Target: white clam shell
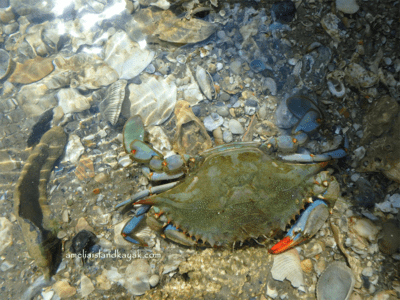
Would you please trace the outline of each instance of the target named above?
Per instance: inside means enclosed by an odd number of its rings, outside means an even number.
[[[299,255],[296,249],[292,249],[281,254],[275,256],[271,272],[273,279],[280,281],[287,279],[291,282],[292,286],[297,288],[305,284],[304,283],[303,272],[301,268],[300,259]]]
[[[167,77],[166,79],[152,75],[144,74],[141,78],[143,83],[139,85],[131,84],[129,86],[130,95],[129,98],[131,104],[130,111],[130,116],[137,115],[137,114],[141,116],[145,126],[156,125],[160,125],[170,116],[174,109],[177,95],[177,88],[171,77]]]

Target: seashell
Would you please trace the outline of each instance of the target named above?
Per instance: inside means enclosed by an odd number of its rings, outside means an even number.
[[[360,237],[366,238],[371,242],[375,242],[375,241],[380,230],[373,222],[365,218],[361,218],[351,217],[350,220],[349,224],[351,229],[357,233]]]
[[[172,154],[176,153],[172,151],[172,147],[167,136],[164,132],[160,126],[149,126],[147,129],[149,141],[156,150],[162,153],[165,157]]]
[[[287,279],[291,282],[292,286],[297,288],[304,285],[303,271],[302,271],[299,254],[296,249],[291,249],[291,250],[275,256],[271,272],[273,279],[280,281]]]
[[[55,292],[60,299],[61,297],[61,299],[70,297],[76,294],[76,288],[72,286],[66,281],[59,281],[55,283],[52,288]]]
[[[17,63],[16,67],[13,73],[8,80],[13,83],[29,84],[30,83],[35,82],[43,78],[49,74],[54,70],[54,67],[51,59],[47,58],[43,58],[39,56],[35,57],[37,58],[27,60],[23,63]]]
[[[110,37],[105,46],[105,62],[116,71],[121,79],[132,79],[141,73],[150,63],[153,59],[155,52],[142,47],[137,43],[131,40],[124,31],[118,31]]]
[[[345,69],[345,79],[347,83],[358,88],[360,87],[362,88],[366,88],[371,87],[376,84],[378,83],[379,79],[378,75],[373,73],[373,72],[365,70],[363,67],[358,64],[354,63],[350,63]]]
[[[122,104],[124,100],[125,96],[125,88],[127,84],[127,80],[119,80],[111,85],[107,90],[103,101],[99,105],[100,111],[103,117],[107,120],[113,125],[115,125],[117,121],[121,111]]]
[[[343,262],[334,262],[329,265],[321,275],[318,281],[317,286],[317,300],[345,300],[349,299],[353,289],[355,282],[355,278],[353,274],[351,269]]]
[[[343,82],[335,81],[328,80],[327,83],[329,90],[331,93],[333,95],[338,98],[343,98],[345,94],[345,88]]]
[[[399,240],[400,233],[400,229],[397,225],[396,221],[391,220],[383,224],[382,234],[382,238],[378,241],[379,248],[383,253],[391,255],[397,252],[400,247],[400,238]]]
[[[69,139],[66,147],[64,161],[74,163],[78,162],[79,157],[84,153],[85,149],[82,144],[78,135],[72,134],[73,135],[69,135]]]
[[[200,66],[197,66],[196,73],[196,79],[199,85],[201,90],[208,100],[212,100],[214,98],[215,94],[214,83],[211,76],[205,69]]]
[[[341,40],[341,38],[344,38],[346,33],[344,30],[340,30],[340,26],[339,25],[341,21],[340,20],[336,15],[332,13],[327,13],[321,20],[321,24],[327,33],[331,36],[334,41],[334,42],[339,43]]]
[[[192,105],[192,106],[196,104],[200,101],[204,99],[204,97],[200,90],[199,86],[196,81],[189,67],[187,65],[185,77],[181,79],[178,78],[176,82],[178,86],[178,81],[180,84],[180,90],[183,90],[183,98]]]
[[[261,60],[257,59],[255,60],[254,60],[250,63],[250,67],[253,71],[257,73],[262,71],[266,69],[266,66],[265,65]]]
[[[169,42],[185,44],[188,43],[196,43],[202,41],[206,39],[216,31],[217,27],[213,24],[199,19],[193,18],[189,20],[184,18],[180,18],[173,16],[163,15],[164,18],[161,21],[159,26],[153,33],[161,40]]]
[[[71,88],[66,88],[68,89],[60,89],[56,96],[58,100],[59,105],[63,110],[64,114],[78,112],[86,110],[90,108],[90,104],[92,100],[92,96],[86,97],[82,95],[75,89]]]
[[[172,77],[168,77],[164,79],[153,75],[144,74],[141,76],[142,82],[140,85],[130,84],[129,89],[130,93],[129,98],[131,104],[130,109],[130,115],[140,115],[145,126],[156,125],[162,124],[163,122],[167,120],[173,111],[175,106],[177,94],[177,89],[175,84],[172,80]]]
[[[11,68],[11,58],[7,51],[0,49],[0,79],[4,78],[9,72]]]

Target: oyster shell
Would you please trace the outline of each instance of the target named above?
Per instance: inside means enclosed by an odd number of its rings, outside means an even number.
[[[164,79],[153,75],[143,74],[141,77],[143,83],[139,85],[129,84],[130,116],[136,115],[140,115],[145,126],[158,125],[166,121],[173,111],[175,106],[177,94],[177,89],[175,83],[173,82],[174,77],[170,76]]]

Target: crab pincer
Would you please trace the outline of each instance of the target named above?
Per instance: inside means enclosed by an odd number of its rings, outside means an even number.
[[[328,205],[323,200],[316,200],[304,211],[296,222],[291,228],[282,240],[274,245],[269,251],[269,253],[276,254],[283,252],[298,245],[299,244],[315,235],[321,227],[325,222],[329,215]]]

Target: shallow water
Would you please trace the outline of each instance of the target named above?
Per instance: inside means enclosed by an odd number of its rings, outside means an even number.
[[[0,62],[0,203],[3,207],[0,221],[1,287],[4,300],[19,298],[27,290],[38,299],[81,298],[108,298],[123,299],[135,296],[150,299],[315,299],[318,279],[329,262],[349,260],[341,252],[328,221],[312,240],[296,248],[304,283],[300,288],[292,286],[288,280],[278,281],[270,274],[274,259],[260,239],[225,249],[182,246],[164,238],[143,224],[139,235],[149,246],[141,247],[125,241],[120,234],[121,224],[136,210],[116,211],[113,206],[156,184],[146,178],[139,163],[131,162],[122,145],[123,126],[130,116],[139,114],[144,121],[147,140],[165,156],[182,150],[194,156],[212,145],[244,141],[264,142],[275,136],[292,134],[292,128],[302,119],[286,107],[286,100],[294,96],[308,99],[303,112],[314,111],[322,120],[322,126],[309,135],[309,140],[297,150],[302,153],[321,153],[342,147],[346,136],[349,140],[348,155],[333,164],[330,170],[340,183],[341,194],[331,217],[339,226],[345,250],[353,258],[352,267],[356,281],[352,299],[395,299],[400,296],[399,261],[398,244],[390,239],[390,232],[399,235],[399,213],[400,119],[398,103],[400,99],[400,70],[398,1],[361,1],[358,11],[346,14],[338,10],[355,9],[326,2],[211,1],[95,0],[34,1],[4,0],[0,2],[0,23],[2,28]],[[34,237],[33,248],[41,245],[32,228],[50,230],[57,246],[50,246],[55,268],[52,282],[42,288],[37,279],[53,267],[40,267],[41,260],[50,261],[38,250],[30,250],[25,240]],[[97,239],[90,249],[96,255],[83,264],[81,259],[72,257],[70,248],[74,235],[83,229],[96,233]],[[40,141],[44,134],[58,125],[67,136],[67,144],[62,134]],[[64,144],[64,152],[54,165],[48,158],[57,154],[53,147]]]

